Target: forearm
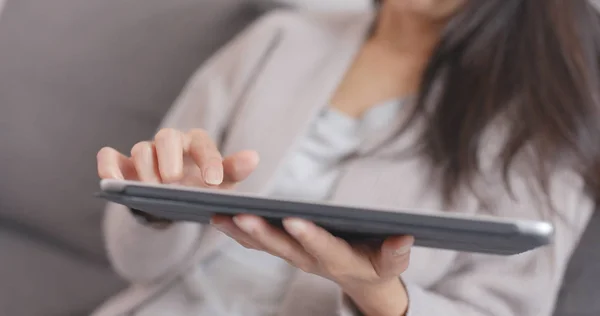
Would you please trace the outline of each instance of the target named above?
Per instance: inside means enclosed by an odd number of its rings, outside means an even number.
[[[106,245],[111,262],[116,271],[124,278],[133,283],[151,283],[167,273],[174,267],[186,259],[192,251],[200,235],[200,226],[196,224],[184,223],[176,223],[160,229],[141,224],[126,208],[120,205],[111,204],[106,210],[104,228]]]
[[[405,289],[400,279],[394,279],[389,282],[383,284],[371,286],[365,286],[353,289],[349,287],[344,290],[345,293],[365,316],[401,316],[405,315],[408,309],[408,297]]]

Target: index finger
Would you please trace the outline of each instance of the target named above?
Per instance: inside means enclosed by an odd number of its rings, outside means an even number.
[[[187,133],[184,139],[184,150],[189,154],[200,169],[204,181],[209,185],[220,185],[223,181],[224,177],[223,162],[223,158],[216,145],[210,137],[205,131],[196,129]]]
[[[154,139],[155,141],[156,155],[158,162],[158,169],[163,182],[170,183],[179,181],[183,176],[183,146],[182,133],[174,129],[164,128],[157,133]]]
[[[108,147],[104,147],[98,152],[97,157],[97,168],[98,174],[101,179],[115,179],[124,180],[127,173],[123,171],[132,167],[131,161],[125,156],[116,150],[112,148]]]

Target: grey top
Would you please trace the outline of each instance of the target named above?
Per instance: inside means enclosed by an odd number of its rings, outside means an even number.
[[[287,159],[275,177],[275,182],[270,195],[285,198],[300,199],[316,201],[328,199],[336,184],[336,180],[343,171],[342,161],[356,150],[361,141],[368,135],[382,129],[397,116],[401,101],[392,100],[374,107],[359,119],[354,119],[332,108],[326,108],[312,123],[306,134],[298,141],[293,152]],[[202,288],[202,294],[205,298],[203,304],[198,305],[196,315],[201,316],[264,316],[276,314],[280,302],[288,288],[290,279],[294,272],[293,268],[281,259],[262,252],[247,249],[230,240],[214,257],[202,262],[197,273],[200,277],[196,280]],[[226,286],[234,283],[235,287]]]

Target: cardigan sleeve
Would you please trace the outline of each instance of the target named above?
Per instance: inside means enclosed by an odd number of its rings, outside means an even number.
[[[217,143],[227,128],[228,120],[247,84],[251,82],[255,73],[272,48],[276,38],[278,13],[274,11],[261,18],[207,61],[191,78],[161,124],[161,128],[172,128],[185,131],[195,127],[205,129]],[[104,226],[105,243],[111,263],[116,271],[124,278],[133,283],[153,283],[166,274],[176,273],[196,249],[202,230],[202,225],[191,223],[176,223],[163,230],[155,229],[145,225],[136,220],[126,207],[110,203],[106,208]]]
[[[434,315],[457,316],[551,316],[563,274],[569,259],[594,210],[594,202],[583,193],[581,181],[563,181],[551,188],[551,202],[554,208],[540,211],[545,203],[541,203],[522,180],[513,183],[514,199],[506,198],[499,206],[495,215],[516,218],[544,218],[538,214],[549,214],[548,220],[555,224],[554,242],[549,246],[514,256],[497,256],[468,253],[460,253],[454,262],[452,269],[432,286],[426,288],[408,280],[403,279],[409,300],[409,307],[406,316],[427,316]],[[339,316],[356,316],[362,315],[346,295],[340,295]]]

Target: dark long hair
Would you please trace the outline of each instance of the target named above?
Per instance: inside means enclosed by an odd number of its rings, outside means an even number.
[[[418,117],[426,119],[419,144],[423,152],[440,172],[440,182],[446,202],[451,203],[461,184],[469,185],[480,169],[477,158],[484,141],[484,132],[499,118],[508,125],[506,137],[497,158],[508,187],[508,173],[516,157],[526,149],[534,153],[531,165],[542,188],[547,189],[548,179],[553,168],[566,162],[582,176],[592,198],[600,203],[600,15],[589,0],[468,0],[464,7],[448,25],[424,73],[419,94],[410,124]]]

